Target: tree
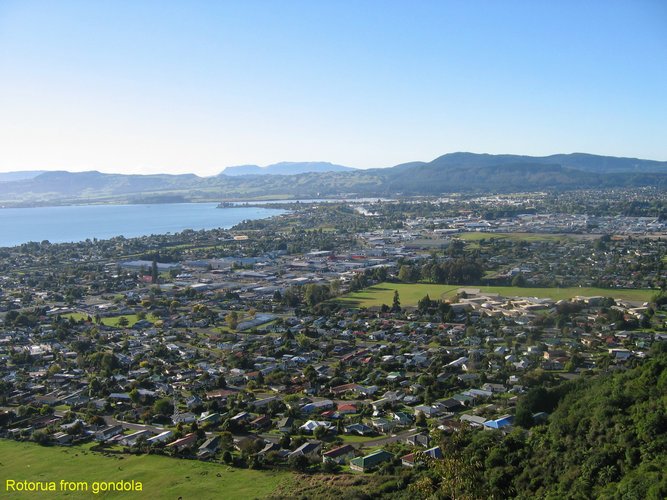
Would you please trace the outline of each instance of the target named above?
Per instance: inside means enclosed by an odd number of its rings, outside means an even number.
[[[309,465],[309,461],[307,457],[300,453],[299,454],[291,455],[288,460],[290,467],[295,470],[303,472],[307,469]]]
[[[238,325],[238,314],[236,311],[232,311],[225,316],[225,320],[227,324],[231,330],[236,330],[236,329]]]
[[[330,297],[329,287],[322,285],[312,284],[308,284],[305,288],[304,300],[309,307],[312,307],[317,304],[326,300]]]
[[[314,429],[313,434],[315,438],[316,439],[320,440],[324,438],[326,436],[327,432],[327,428],[323,426],[319,426]]]
[[[60,372],[61,370],[61,368],[59,364],[55,363],[48,368],[47,373],[49,377],[54,375]]]
[[[429,497],[434,496],[455,499],[467,499],[490,498],[482,473],[482,464],[478,461],[465,458],[458,453],[454,453],[440,460],[425,459],[425,464],[437,479],[439,484],[429,481],[418,481],[413,489],[423,497]]]
[[[329,291],[331,296],[336,296],[340,294],[341,287],[341,283],[339,279],[334,279],[336,280],[331,281],[329,285]]]
[[[455,256],[455,257],[463,255],[465,246],[464,242],[458,239],[454,239],[448,246],[446,253],[450,256]]]
[[[155,401],[153,405],[153,410],[154,414],[159,415],[170,415],[173,411],[173,406],[171,400],[166,398],[162,398]]]
[[[303,376],[312,383],[316,381],[318,377],[318,373],[317,372],[312,365],[308,364],[304,369],[303,372]]]
[[[534,423],[534,421],[531,410],[525,405],[521,405],[517,407],[515,414],[514,424],[526,428],[530,428]]]
[[[49,443],[50,439],[49,435],[46,431],[42,430],[36,430],[32,435],[32,439],[39,444],[43,446],[44,446]]]
[[[121,326],[119,327],[124,328],[128,326],[129,325],[129,321],[125,316],[121,316],[118,320],[118,326]]]
[[[400,298],[398,290],[395,290],[394,292],[392,306],[392,311],[395,312],[399,312],[401,311]]]
[[[330,460],[326,460],[322,465],[321,467],[323,472],[330,474],[338,472],[340,468],[340,466],[334,461]]]
[[[398,279],[403,282],[412,282],[416,281],[417,277],[417,273],[415,273],[415,267],[407,265],[403,265],[399,268]]]
[[[135,388],[133,388],[128,394],[133,403],[137,404],[138,403],[140,399],[140,395],[137,389]]]
[[[289,434],[283,434],[279,442],[279,446],[284,449],[289,449],[291,442],[291,438]]]
[[[525,287],[526,285],[526,280],[523,274],[524,273],[517,273],[512,280],[511,285],[517,287]]]
[[[158,268],[156,260],[153,260],[151,270],[151,280],[153,284],[157,284],[159,276],[158,272]]]
[[[432,302],[428,294],[418,301],[417,307],[420,313],[424,314],[425,313],[432,307]]]

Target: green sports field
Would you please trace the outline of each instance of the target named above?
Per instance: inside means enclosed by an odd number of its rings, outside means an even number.
[[[225,498],[259,498],[271,495],[282,482],[290,483],[291,473],[287,472],[260,471],[232,468],[224,465],[152,455],[107,455],[90,451],[90,445],[70,447],[43,447],[35,444],[10,441],[0,439],[0,498],[133,498],[139,499],[152,498],[193,498],[202,499]],[[89,492],[70,493],[60,492],[22,493],[7,491],[7,480],[24,481],[54,481],[59,484],[61,480],[89,483]],[[92,494],[93,482],[121,481],[135,480],[142,482],[143,492],[116,492]]]
[[[394,291],[398,290],[401,306],[415,306],[419,300],[428,294],[431,299],[448,299],[454,297],[460,288],[479,289],[484,292],[498,294],[509,297],[517,296],[562,299],[567,299],[577,296],[599,296],[612,297],[619,300],[648,301],[656,292],[655,290],[639,289],[612,289],[572,287],[568,288],[525,288],[506,286],[471,286],[427,284],[421,283],[415,284],[393,283],[385,282],[356,292],[348,294],[338,299],[342,303],[355,307],[377,307],[383,304],[392,305]]]
[[[120,315],[119,316],[107,317],[103,317],[101,320],[102,324],[112,327],[119,327],[119,322],[121,317],[124,317]],[[61,316],[65,319],[72,318],[76,321],[85,320],[90,316],[80,313],[68,313]],[[135,314],[129,314],[124,316],[128,321],[127,327],[130,328],[139,321],[139,317]],[[145,319],[152,323],[155,319],[151,315],[147,315]]]
[[[478,241],[483,239],[487,240],[496,239],[506,239],[514,241],[524,241],[533,242],[548,241],[555,242],[570,239],[595,239],[597,236],[570,234],[524,233],[520,232],[508,233],[480,232],[465,232],[452,235],[460,239],[468,241]]]

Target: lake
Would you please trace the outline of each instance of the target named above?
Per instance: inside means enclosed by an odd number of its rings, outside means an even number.
[[[219,228],[229,228],[244,220],[260,219],[282,214],[283,210],[255,207],[239,207],[218,209],[216,203],[181,203],[177,204],[111,205],[16,208],[0,209],[0,246],[12,246],[27,242],[48,240],[52,243],[73,242],[96,238],[105,239],[121,235],[129,238],[153,234],[175,233],[187,229],[197,230]]]

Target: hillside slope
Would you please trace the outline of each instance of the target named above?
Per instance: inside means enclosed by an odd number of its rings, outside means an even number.
[[[236,167],[241,175],[221,175],[203,178],[192,174],[178,175],[137,175],[105,174],[98,172],[45,172],[33,178],[0,183],[0,203],[14,205],[109,202],[212,201],[274,197],[281,198],[312,198],[346,196],[436,195],[455,192],[506,192],[567,190],[585,188],[650,187],[667,188],[667,162],[577,154],[546,157],[532,157],[512,155],[483,155],[468,153],[452,153],[428,162],[414,162],[383,169],[357,170],[325,163],[281,163],[262,169],[254,166]],[[264,173],[268,169],[271,175],[256,175],[257,168]],[[318,171],[293,174],[304,169],[314,169]]]
[[[654,346],[650,359],[633,369],[594,376],[587,376],[548,390],[538,387],[530,391],[520,402],[516,412],[518,422],[530,427],[532,412],[543,411],[552,412],[546,424],[532,427],[529,433],[519,427],[506,436],[496,431],[469,432],[443,443],[448,459],[441,463],[432,463],[431,468],[437,475],[435,484],[423,484],[422,489],[471,497],[568,499],[581,498],[659,499],[667,497],[667,343]]]

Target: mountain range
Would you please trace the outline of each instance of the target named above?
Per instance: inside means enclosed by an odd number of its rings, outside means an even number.
[[[304,173],[319,172],[339,172],[356,170],[352,168],[327,162],[282,162],[262,167],[255,165],[248,165],[226,167],[220,175],[232,176],[251,175],[295,175]]]
[[[543,190],[567,190],[583,188],[652,187],[667,188],[667,162],[576,153],[541,157],[466,153],[451,153],[439,157],[430,162],[411,162],[392,167],[361,170],[322,162],[280,163],[266,167],[249,166],[229,167],[217,176],[200,177],[193,174],[175,175],[140,175],[106,174],[94,171],[75,173],[63,171],[34,172],[29,175],[0,174],[0,204],[7,206],[22,206],[76,203],[141,203],[199,201],[219,201],[227,199],[298,198],[353,196],[435,195],[456,192],[511,192]]]

